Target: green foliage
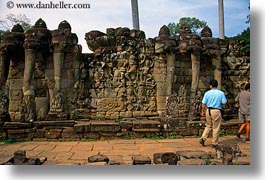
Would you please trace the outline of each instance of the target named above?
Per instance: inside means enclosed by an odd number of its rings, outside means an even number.
[[[161,139],[165,139],[162,134],[161,136],[159,133],[146,133],[146,138],[151,139],[157,140]]]
[[[8,138],[6,140],[5,138],[3,142],[6,144],[11,144],[16,142],[16,139]]]
[[[242,48],[243,51],[248,51],[249,53],[250,49],[250,29],[248,26],[248,28],[244,30],[241,34],[239,34],[236,36],[228,38],[229,39],[237,39],[244,40],[245,44]]]
[[[243,32],[242,32],[236,36],[228,38],[229,39],[237,39],[244,40],[245,44],[245,46],[241,48],[243,49],[241,50],[250,51],[250,27],[246,28],[248,29],[243,30]],[[250,15],[249,15],[245,18],[247,18],[246,23],[246,24],[250,24]],[[250,9],[250,5],[249,3],[248,9]]]
[[[130,134],[124,134],[123,137],[124,139],[129,140],[133,137],[130,136]]]
[[[168,138],[171,139],[176,139],[177,137],[178,136],[176,131],[172,131],[171,133],[170,131]]]
[[[207,23],[205,21],[198,19],[194,17],[184,17],[180,18],[180,19],[178,23],[169,23],[168,26],[170,33],[173,36],[178,34],[180,30],[180,27],[183,25],[181,24],[186,24],[190,29],[192,33],[196,34],[200,33],[198,31],[207,26]]]
[[[250,24],[250,15],[251,14],[247,15],[247,17],[246,24]],[[250,11],[250,4],[249,2],[248,8]]]
[[[224,137],[226,134],[226,129],[221,129],[219,135],[220,137]]]

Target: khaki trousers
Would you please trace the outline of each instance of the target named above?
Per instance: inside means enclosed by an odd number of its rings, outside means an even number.
[[[212,144],[214,145],[218,144],[220,128],[221,126],[221,119],[222,121],[221,111],[217,109],[207,109],[206,114],[206,126],[203,132],[201,139],[203,139],[205,142],[207,137],[208,137],[210,132],[212,131]],[[210,110],[210,115],[209,113]]]

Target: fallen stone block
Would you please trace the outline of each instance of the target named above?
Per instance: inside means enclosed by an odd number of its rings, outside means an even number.
[[[132,157],[133,163],[133,165],[140,165],[151,164],[151,160],[150,157],[139,155],[135,155]]]

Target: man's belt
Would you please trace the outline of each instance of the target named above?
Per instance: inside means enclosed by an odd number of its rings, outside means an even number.
[[[220,109],[211,107],[206,107],[208,108],[209,116],[211,116],[211,111],[212,109],[216,110],[220,110],[221,111]]]

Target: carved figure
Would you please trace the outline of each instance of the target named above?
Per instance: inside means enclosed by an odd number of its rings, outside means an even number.
[[[51,105],[50,112],[63,112],[64,108],[63,110],[64,106],[63,108],[64,104],[64,98],[62,93],[61,92],[57,92],[54,96],[52,100]]]
[[[9,74],[9,69],[12,62],[13,69],[16,71],[18,69],[14,68],[19,62],[23,62],[24,60],[24,52],[23,43],[25,38],[23,29],[20,24],[15,24],[11,31],[12,32],[8,32],[3,35],[1,40],[0,49],[0,91],[6,83],[7,78]],[[11,77],[15,76],[14,73]]]
[[[9,106],[9,99],[4,93],[0,91],[0,122],[3,121],[8,121],[9,119],[9,110],[8,112]]]

